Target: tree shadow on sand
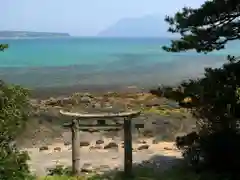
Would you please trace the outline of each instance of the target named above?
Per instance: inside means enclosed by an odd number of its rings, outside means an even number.
[[[178,166],[183,163],[183,159],[173,156],[153,155],[149,160],[141,162],[142,163],[134,163],[133,166],[132,176],[128,177],[126,177],[123,170],[116,169],[108,171],[106,171],[99,175],[95,175],[89,178],[90,180],[101,179],[117,180],[126,179],[146,179],[153,180],[158,179],[164,176],[165,173],[170,170],[174,168],[172,167]]]
[[[68,174],[72,168],[68,168],[64,170],[63,169],[59,171],[59,169],[53,173],[49,176],[45,177],[44,179],[48,180],[63,179],[63,180],[67,179],[71,179],[76,180],[74,179],[87,180],[123,180],[128,179],[135,180],[133,179],[150,180],[160,180],[158,179],[171,180],[177,179],[192,180],[192,178],[194,174],[193,173],[191,178],[187,172],[187,175],[185,170],[183,170],[185,166],[182,158],[178,158],[174,156],[153,155],[150,159],[149,159],[140,163],[134,163],[133,166],[132,175],[128,177],[125,176],[123,169],[110,169],[112,170],[107,169],[101,173],[96,174],[94,173],[89,173],[91,174],[86,173],[79,177],[73,177]],[[180,176],[181,178],[178,177]]]

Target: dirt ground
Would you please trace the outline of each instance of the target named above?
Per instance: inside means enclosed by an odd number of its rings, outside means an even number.
[[[124,162],[124,150],[121,146],[121,141],[118,145],[118,148],[104,149],[103,146],[114,140],[108,139],[104,139],[104,144],[102,144],[100,149],[94,149],[94,141],[87,147],[80,147],[80,165],[83,171],[88,172],[96,171],[98,173],[115,169],[122,169]],[[140,164],[144,162],[147,162],[155,168],[165,169],[175,164],[181,158],[181,154],[174,146],[174,142],[162,142],[155,144],[152,143],[152,139],[145,139],[144,145],[140,142],[136,143],[135,141],[133,144],[133,164]],[[72,161],[71,157],[72,153],[71,149],[71,145],[64,145],[64,143],[56,143],[48,146],[48,150],[39,150],[39,148],[28,148],[22,149],[28,151],[31,158],[29,162],[32,172],[39,176],[43,176],[47,175],[47,169],[55,167],[57,165],[62,165],[66,167],[71,166]],[[150,146],[146,149],[139,149],[139,147],[143,147],[147,145]]]

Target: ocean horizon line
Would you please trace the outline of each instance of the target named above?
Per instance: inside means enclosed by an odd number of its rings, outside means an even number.
[[[0,35],[0,40],[3,39],[3,40],[8,39],[12,40],[25,39],[69,39],[73,38],[86,39],[159,39],[172,40],[177,39],[177,37],[173,37],[169,36],[170,37],[164,36],[101,36],[95,35],[89,36],[71,35],[70,33],[70,36],[62,37],[64,36],[58,36],[48,37],[50,36],[42,37],[17,37],[19,36],[13,37],[1,37]]]

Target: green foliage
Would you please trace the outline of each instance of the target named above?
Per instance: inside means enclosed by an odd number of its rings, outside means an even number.
[[[28,180],[33,179],[33,178],[30,173],[28,166],[26,162],[29,158],[28,154],[25,152],[19,152],[16,147],[8,146],[10,145],[5,145],[4,147],[0,147],[0,179],[3,180]]]
[[[27,162],[29,158],[28,154],[25,152],[21,152],[15,147],[14,141],[18,135],[20,135],[24,128],[28,118],[29,112],[28,94],[29,94],[27,90],[20,87],[21,86],[9,85],[0,80],[0,180],[26,180],[34,178],[30,174]],[[2,50],[8,46],[5,45],[1,45],[0,50]]]
[[[224,64],[221,68],[209,68],[205,69],[205,77],[187,81],[181,84],[179,89],[173,89],[168,98],[174,95],[172,98],[178,101],[180,105],[190,108],[191,112],[197,119],[198,133],[194,132],[182,137],[177,137],[177,144],[179,148],[183,149],[184,155],[196,169],[203,168],[209,170],[214,170],[222,173],[224,172],[232,174],[238,173],[238,168],[240,165],[239,145],[240,141],[239,123],[240,111],[240,62],[238,58],[228,56],[228,62]],[[170,52],[179,52],[194,49],[198,52],[202,52],[206,53],[215,50],[223,49],[228,41],[240,39],[240,1],[234,0],[213,0],[205,2],[200,8],[190,8],[186,7],[176,13],[174,17],[167,16],[165,20],[170,26],[168,31],[172,33],[177,33],[181,35],[181,39],[173,40],[169,47],[163,46],[164,50]],[[186,97],[190,97],[191,101],[186,104],[182,100]],[[183,88],[185,91],[178,91]]]
[[[0,179],[7,180],[14,179],[18,180],[25,179],[30,175],[29,170],[26,162],[29,158],[25,152],[19,152],[15,146],[14,141],[17,136],[20,135],[23,130],[28,118],[29,109],[28,98],[28,92],[24,89],[19,86],[8,85],[1,81],[0,86]]]
[[[165,171],[157,171],[157,170],[150,167],[138,166],[137,166],[133,168],[134,176],[129,179],[134,180],[160,180],[158,179],[167,180],[204,180],[208,179],[215,180],[229,180],[229,176],[221,176],[217,174],[209,173],[198,173],[191,171],[185,164],[181,164],[177,166],[175,166]],[[64,174],[60,175],[53,175],[40,178],[38,179],[41,180],[126,180],[129,178],[124,177],[123,172],[119,170],[119,171],[106,172],[106,173],[100,175],[96,174],[91,174],[93,175],[75,177]]]
[[[88,180],[86,178],[82,177],[77,177],[69,176],[63,175],[65,176],[60,176],[54,175],[56,176],[49,176],[41,178],[36,179],[39,180]]]
[[[224,119],[224,123],[217,127],[216,131],[222,128],[230,127],[231,126],[236,127],[236,118],[239,118],[240,115],[238,111],[240,107],[238,94],[240,82],[240,61],[236,61],[232,62],[228,61],[230,62],[224,64],[221,68],[207,68],[205,71],[205,77],[194,80],[190,80],[181,84],[181,86],[184,90],[182,97],[191,97],[192,101],[190,105],[191,105],[192,111],[195,117],[202,120],[204,125],[204,121],[211,122],[211,124],[218,123],[222,119]]]
[[[8,44],[0,44],[0,51],[3,51],[8,48]]]
[[[13,140],[20,134],[23,129],[27,121],[29,114],[29,108],[30,108],[28,99],[29,93],[27,90],[15,85],[9,85],[5,83],[2,81],[0,81],[0,138],[1,142],[7,141],[8,142]]]
[[[171,99],[174,99],[176,101],[180,101],[184,99],[184,97],[182,93],[181,94],[182,88],[180,87],[176,88],[178,89],[173,90],[173,88],[169,86],[162,86],[162,87],[155,90],[155,89],[150,90],[150,93],[157,96],[164,97]]]
[[[240,19],[239,21],[240,13],[240,1],[234,0],[210,0],[212,1],[207,1],[199,8],[193,8],[185,7],[180,11],[176,13],[174,17],[166,16],[165,20],[170,26],[168,31],[172,33],[177,33],[181,35],[181,39],[172,41],[170,47],[164,46],[163,49],[167,51],[174,52],[186,51],[187,50],[194,49],[198,52],[204,52],[206,53],[214,50],[218,50],[223,49],[225,45],[228,41],[233,40],[240,39]]]
[[[57,165],[57,166],[53,168],[49,168],[48,171],[48,176],[57,176],[55,175],[60,176],[71,176],[73,174],[72,171],[71,167],[65,167],[61,165]]]
[[[229,61],[220,68],[209,68],[205,70],[205,77],[194,80],[190,80],[182,83],[179,88],[172,89],[173,92],[178,91],[171,94],[179,94],[178,102],[183,106],[186,107],[182,100],[186,97],[191,97],[192,101],[188,103],[188,107],[197,120],[198,133],[191,133],[186,136],[177,138],[177,146],[183,150],[183,154],[189,162],[197,168],[203,168],[220,172],[230,172],[234,175],[240,165],[240,131],[239,127],[240,109],[239,98],[240,76],[240,60],[229,56]],[[176,100],[175,95],[172,99]],[[184,89],[181,92],[180,89]]]

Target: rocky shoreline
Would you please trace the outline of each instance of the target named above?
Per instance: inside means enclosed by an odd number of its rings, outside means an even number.
[[[134,110],[141,110],[141,115],[132,120],[133,128],[133,144],[134,162],[139,163],[148,160],[154,155],[159,155],[162,157],[172,156],[179,158],[181,153],[176,150],[173,142],[177,136],[192,131],[194,127],[195,121],[187,111],[187,110],[179,107],[177,103],[164,98],[160,98],[150,93],[136,92],[126,92],[88,93],[75,93],[69,96],[54,97],[45,99],[31,99],[31,103],[33,110],[30,122],[25,133],[17,140],[17,144],[20,148],[29,152],[31,159],[30,164],[33,171],[41,175],[46,173],[46,168],[55,165],[57,160],[64,165],[70,165],[71,161],[71,135],[69,129],[64,129],[62,124],[70,120],[60,115],[59,111],[62,110],[74,112],[89,113],[112,112],[120,112]],[[80,138],[81,142],[79,146],[83,158],[89,157],[82,161],[82,168],[98,169],[103,166],[111,164],[113,168],[115,161],[117,168],[121,168],[123,164],[123,130],[108,132],[97,131],[96,129],[90,132],[80,132]],[[135,124],[143,124],[143,128],[137,129]],[[94,120],[91,120],[86,123],[94,123]],[[106,121],[108,124],[112,121]],[[166,145],[167,141],[171,143]]]
[[[117,92],[108,92],[103,94],[99,93],[92,94],[88,93],[75,93],[69,96],[64,96],[55,98],[39,99],[31,99],[32,110],[31,119],[29,126],[31,125],[31,131],[29,135],[33,137],[27,138],[27,132],[22,134],[30,141],[32,138],[33,145],[36,145],[38,141],[42,140],[43,136],[52,136],[56,135],[56,138],[62,138],[61,134],[67,130],[63,128],[63,123],[68,122],[71,120],[60,115],[59,111],[62,110],[74,112],[87,113],[116,112],[121,112],[135,110],[140,110],[142,115],[132,120],[133,126],[134,128],[134,124],[144,124],[144,128],[140,128],[140,132],[136,130],[136,128],[133,129],[134,136],[141,136],[145,137],[161,136],[162,140],[174,140],[177,134],[185,133],[191,131],[194,127],[195,121],[193,117],[188,113],[186,109],[180,108],[176,102],[164,98],[160,98],[150,93],[142,92]],[[105,136],[121,136],[121,132],[116,133],[106,132]],[[18,143],[24,145],[24,142]],[[55,138],[45,137],[48,139]],[[94,123],[90,119],[90,123]]]

